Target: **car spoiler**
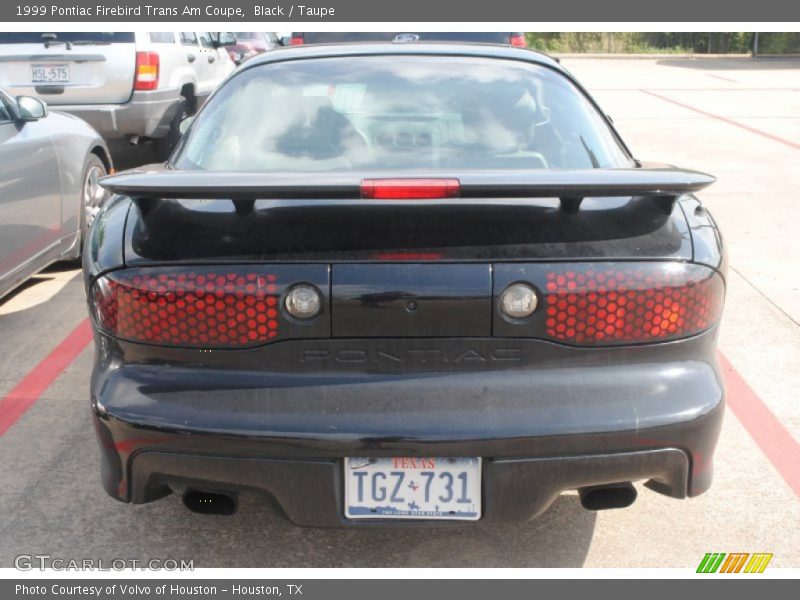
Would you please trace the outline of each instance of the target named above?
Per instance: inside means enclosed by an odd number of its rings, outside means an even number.
[[[716,181],[713,176],[695,171],[662,166],[654,167],[615,169],[555,170],[449,172],[415,172],[407,178],[405,173],[392,172],[334,173],[260,173],[163,170],[123,172],[100,180],[101,185],[112,192],[131,197],[145,214],[164,201],[191,199],[230,199],[239,213],[251,212],[256,199],[303,201],[362,198],[362,183],[366,180],[440,180],[457,181],[458,187],[456,198],[447,198],[448,201],[467,199],[492,201],[501,198],[559,198],[563,211],[570,213],[577,212],[584,198],[646,196],[666,199],[670,207],[677,196],[701,190]]]

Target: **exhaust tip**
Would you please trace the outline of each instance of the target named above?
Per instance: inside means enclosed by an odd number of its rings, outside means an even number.
[[[183,496],[184,505],[192,512],[200,514],[229,516],[235,513],[237,509],[237,503],[234,497],[226,494],[193,490],[187,490]]]
[[[581,504],[585,509],[594,511],[611,509],[624,508],[628,507],[633,504],[637,497],[637,492],[634,486],[630,483],[626,482],[588,487],[579,489],[579,493]]]

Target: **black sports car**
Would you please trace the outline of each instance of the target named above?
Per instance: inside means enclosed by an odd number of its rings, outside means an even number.
[[[715,180],[706,174],[636,161],[590,96],[556,61],[533,51],[501,46],[410,44],[303,46],[253,58],[216,91],[190,126],[167,164],[108,177],[102,183],[116,195],[95,223],[85,252],[85,278],[97,347],[91,390],[94,420],[102,451],[102,478],[107,493],[124,502],[145,503],[177,491],[194,511],[221,513],[235,511],[237,494],[251,490],[272,498],[294,523],[315,526],[521,521],[541,514],[562,491],[578,489],[586,509],[624,507],[635,501],[634,481],[674,498],[699,495],[712,483],[712,457],[723,413],[724,392],[715,349],[725,287],[725,259],[716,223],[692,194]]]

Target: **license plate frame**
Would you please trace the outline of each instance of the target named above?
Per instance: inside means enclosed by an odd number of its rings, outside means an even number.
[[[69,83],[71,79],[70,65],[67,63],[38,63],[30,65],[31,83],[36,84],[63,83]]]
[[[344,514],[347,519],[427,520],[476,521],[482,517],[482,459],[478,457],[346,457],[343,461],[344,495]]]

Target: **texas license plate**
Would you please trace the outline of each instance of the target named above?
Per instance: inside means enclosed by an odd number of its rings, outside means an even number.
[[[393,519],[479,520],[481,514],[481,458],[475,457],[459,458],[421,458],[417,457],[361,458],[348,457],[344,460],[345,494],[345,516],[352,519],[374,518]]]
[[[60,83],[69,82],[70,78],[69,64],[36,64],[31,66],[31,83]]]

